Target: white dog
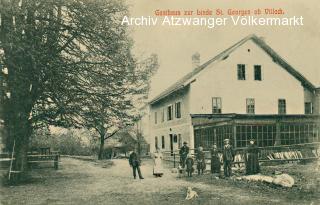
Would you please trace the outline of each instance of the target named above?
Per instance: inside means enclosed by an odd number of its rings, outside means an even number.
[[[188,200],[194,199],[199,197],[198,196],[198,195],[196,191],[193,191],[191,187],[188,187],[187,190],[187,195],[185,199]]]

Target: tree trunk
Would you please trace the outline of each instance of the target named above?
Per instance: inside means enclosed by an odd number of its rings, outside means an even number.
[[[104,137],[105,137],[104,133],[101,133],[100,136],[100,145],[99,149],[98,160],[102,160],[104,158],[103,154],[104,156],[104,144],[105,140]]]
[[[15,158],[14,165],[12,168],[13,171],[18,171],[22,172],[20,173],[18,178],[12,178],[12,180],[17,181],[17,182],[25,180],[26,178],[28,168],[27,165],[27,158],[28,144],[27,139],[22,139],[24,140],[18,140],[16,141],[15,154]]]
[[[30,125],[30,123],[27,118],[23,117],[21,117],[18,122],[18,120],[17,119],[13,119],[12,123],[9,129],[10,129],[10,133],[9,137],[13,140],[15,141],[14,156],[15,159],[12,167],[12,171],[19,171],[19,173],[11,173],[10,181],[13,182],[18,183],[26,179],[28,169],[27,152],[28,152],[29,140],[31,135],[32,129]],[[22,116],[24,115],[19,115]]]

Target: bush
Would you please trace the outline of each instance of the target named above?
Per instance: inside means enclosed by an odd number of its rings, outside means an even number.
[[[30,146],[32,150],[36,150],[42,147],[49,147],[53,150],[58,151],[62,154],[67,155],[82,155],[87,156],[96,154],[98,149],[96,137],[92,135],[89,131],[85,130],[65,130],[61,132],[50,134],[50,131],[47,129],[40,129],[42,130],[37,130],[37,132],[33,134],[31,142],[31,146]]]

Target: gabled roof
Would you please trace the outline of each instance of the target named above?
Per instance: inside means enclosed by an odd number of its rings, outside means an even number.
[[[300,73],[291,66],[260,38],[253,34],[244,38],[232,46],[222,52],[205,63],[195,69],[183,77],[175,83],[161,93],[148,103],[153,104],[173,93],[178,90],[190,84],[195,76],[210,65],[210,64],[219,60],[227,58],[229,54],[230,54],[236,49],[248,41],[251,40],[257,45],[261,48],[272,58],[274,62],[278,64],[298,80],[302,83],[301,84],[311,90],[315,90],[315,86]]]

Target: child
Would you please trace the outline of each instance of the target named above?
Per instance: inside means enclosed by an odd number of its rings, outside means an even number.
[[[198,149],[198,151],[196,157],[197,163],[198,175],[203,174],[205,169],[206,169],[205,154],[203,151],[203,148],[200,146]]]
[[[180,179],[183,175],[184,176],[185,169],[181,167],[183,166],[180,164],[178,166],[178,170],[177,168],[178,172],[178,176]]]
[[[188,174],[188,177],[192,177],[192,174],[194,170],[193,165],[194,165],[194,161],[191,155],[192,154],[188,154],[187,156],[186,163],[186,170]]]

